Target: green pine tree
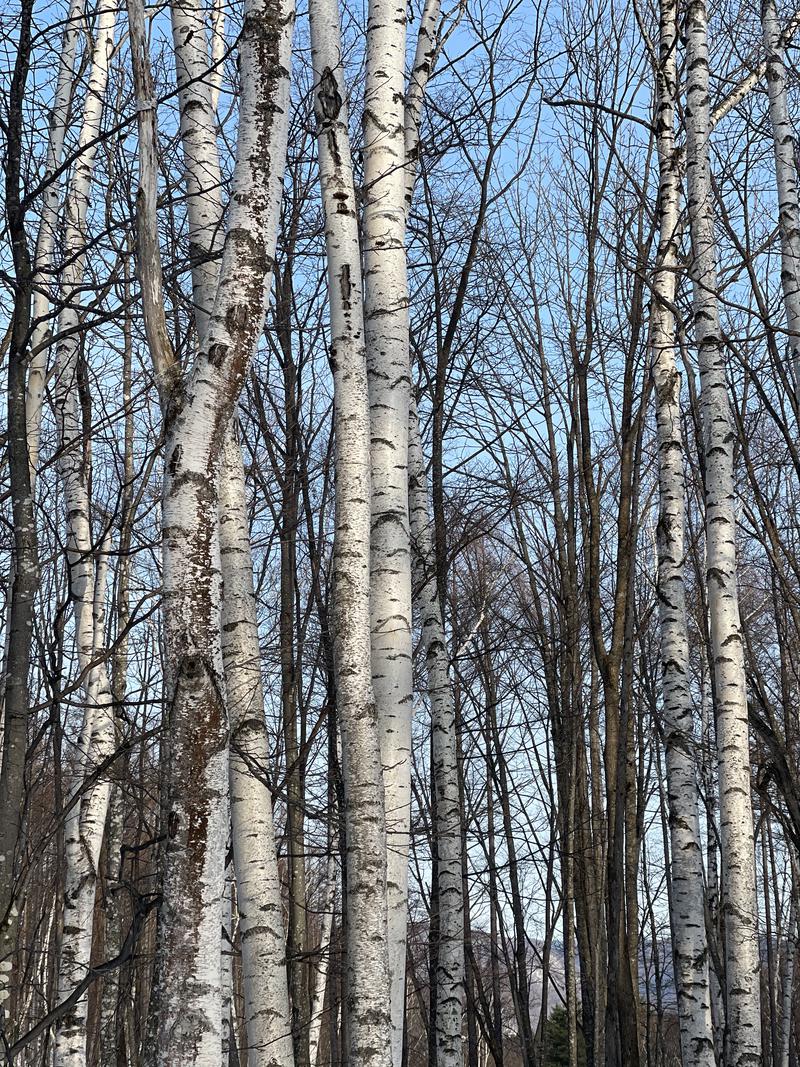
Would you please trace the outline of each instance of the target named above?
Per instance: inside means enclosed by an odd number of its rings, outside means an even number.
[[[566,1010],[560,1006],[553,1008],[545,1025],[546,1056],[544,1061],[545,1067],[569,1067],[568,1024]],[[583,1037],[579,1030],[578,1035],[578,1067],[585,1067],[586,1062],[585,1047]]]

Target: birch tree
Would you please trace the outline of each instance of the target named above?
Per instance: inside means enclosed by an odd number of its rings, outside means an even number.
[[[281,902],[272,816],[272,799],[267,785],[268,746],[263,717],[263,700],[244,476],[240,447],[230,427],[225,437],[219,476],[219,528],[212,536],[218,539],[224,591],[221,601],[221,653],[224,666],[231,733],[230,760],[230,802],[242,946],[245,1022],[252,1063],[291,1064],[293,1043],[286,1025],[289,1010]],[[217,278],[214,256],[219,247],[222,218],[220,170],[215,140],[212,100],[205,79],[207,67],[202,11],[184,3],[173,8],[173,26],[182,110],[182,127],[193,266],[192,274],[198,338],[205,336]],[[140,127],[140,154],[143,190],[148,187],[151,206],[143,225],[155,241],[155,173],[150,145],[156,139],[152,123]],[[162,379],[174,371],[174,356],[157,357],[157,353],[171,353],[157,297],[146,306],[145,320],[151,322],[151,349]],[[275,165],[279,164],[285,133],[286,90],[278,86],[276,94]],[[292,19],[287,16],[277,39],[277,59],[288,72]],[[142,58],[140,112],[153,112],[152,92],[147,61]],[[152,288],[160,292],[160,268],[143,272],[156,275]],[[140,264],[152,263],[152,255],[140,248]]]
[[[371,423],[372,530],[371,551],[372,679],[381,728],[382,756],[386,790],[389,967],[391,978],[392,1056],[394,1067],[399,1067],[402,1055],[408,898],[408,860],[410,821],[410,765],[412,692],[411,603],[411,568],[408,505],[408,417],[410,390],[408,331],[408,291],[405,246],[405,139],[404,82],[406,35],[406,6],[398,0],[370,0],[367,21],[366,78],[363,115],[364,155],[363,220],[364,308]]]
[[[409,415],[409,504],[414,553],[415,596],[422,626],[422,644],[431,709],[433,780],[435,792],[435,841],[439,899],[436,965],[436,1051],[438,1067],[455,1067],[462,1062],[462,1019],[464,1000],[464,939],[461,805],[459,784],[455,709],[449,672],[447,646],[436,575],[437,571],[429,511],[427,483],[416,405],[412,399]]]
[[[774,0],[765,0],[762,4],[762,24],[764,44],[766,52],[766,77],[773,142],[778,201],[778,225],[781,249],[781,278],[788,331],[788,347],[796,390],[800,390],[800,204],[798,200],[798,178],[796,162],[794,128],[789,116],[784,51],[785,47]]]
[[[168,814],[162,903],[159,918],[151,1061],[160,1064],[217,1064],[221,1047],[220,928],[225,845],[227,840],[228,730],[220,633],[219,563],[215,559],[217,491],[216,480],[225,434],[263,324],[277,230],[288,121],[289,45],[295,13],[289,4],[247,3],[239,46],[242,84],[236,161],[228,222],[214,304],[186,385],[168,413],[163,500],[163,605],[168,695],[165,807]]]
[[[351,1063],[389,1067],[392,1062],[392,1020],[387,908],[393,907],[387,889],[387,869],[390,864],[384,789],[385,763],[382,771],[382,725],[373,690],[375,669],[370,650],[371,616],[370,520],[371,516],[370,424],[359,230],[349,139],[347,97],[342,78],[343,64],[337,0],[314,0],[309,8],[321,192],[324,211],[331,334],[329,359],[334,379],[334,411],[336,490],[332,621],[337,710],[341,734],[345,808],[347,935],[348,1057]]]
[[[50,120],[42,211],[37,238],[34,263],[34,291],[32,307],[31,356],[26,385],[26,402],[28,426],[28,444],[32,477],[34,484],[38,464],[39,442],[48,354],[48,317],[49,295],[55,263],[55,247],[61,202],[61,184],[55,175],[62,162],[65,136],[70,113],[76,52],[83,16],[84,0],[72,0],[62,36],[58,74]]]
[[[686,23],[688,76],[686,98],[688,210],[692,243],[692,274],[694,327],[700,370],[705,476],[706,577],[716,690],[716,716],[725,944],[726,1005],[725,1060],[733,1067],[761,1062],[760,973],[752,807],[750,797],[750,762],[747,697],[736,568],[736,527],[734,473],[734,447],[718,305],[718,284],[710,162],[709,65],[705,0],[691,0]]]
[[[88,484],[90,476],[78,397],[80,296],[86,263],[87,223],[95,158],[115,31],[116,7],[108,2],[99,4],[77,158],[66,195],[64,244],[66,264],[61,280],[62,309],[58,319],[56,355],[56,411],[60,442],[58,468],[65,500],[67,526],[66,549],[77,658],[83,693],[83,717],[65,819],[65,862],[63,928],[57,983],[59,1000],[65,1001],[86,975],[91,960],[95,894],[98,867],[112,784],[107,773],[90,774],[113,754],[115,743],[113,697],[104,658],[104,607],[107,554],[97,552]],[[87,1051],[86,1018],[88,1003],[83,996],[59,1020],[56,1029],[55,1062],[58,1067],[85,1062]]]
[[[6,998],[5,981],[11,970],[7,960],[15,924],[10,913],[13,897],[14,866],[23,805],[26,723],[34,598],[38,584],[38,551],[34,509],[35,483],[47,352],[49,295],[54,264],[54,249],[61,204],[61,184],[55,176],[63,157],[64,137],[68,121],[83,0],[72,0],[60,44],[57,78],[50,112],[42,210],[32,264],[28,260],[27,242],[13,237],[17,274],[29,274],[20,287],[18,304],[25,307],[24,316],[15,313],[11,357],[9,361],[9,431],[16,444],[10,463],[12,496],[15,502],[15,543],[14,574],[4,671],[5,702],[4,743],[0,775],[0,806],[7,813],[0,836],[0,1006]],[[21,164],[21,128],[16,149],[9,154],[19,162],[7,172],[6,200],[10,224],[14,225],[14,202],[21,197],[12,187],[14,170]],[[21,110],[23,85],[19,86]],[[18,227],[25,229],[22,216]]]
[[[659,168],[659,239],[650,326],[651,361],[654,380],[658,447],[660,504],[657,534],[658,580],[664,730],[666,749],[672,879],[671,914],[683,1062],[714,1067],[715,1061],[706,943],[704,877],[699,820],[699,796],[689,674],[689,646],[684,579],[684,457],[681,416],[681,379],[675,363],[675,301],[679,265],[680,215],[680,178],[674,133],[677,91],[678,8],[671,0],[663,0],[660,10],[659,51],[656,70],[655,118]]]
[[[436,797],[434,805],[437,921],[434,994],[435,1014],[430,1023],[435,1027],[436,1062],[440,1067],[461,1063],[462,1019],[465,997],[464,911],[462,867],[462,827],[459,779],[457,728],[442,607],[441,572],[438,568],[428,500],[428,490],[416,403],[411,395],[409,411],[409,518],[413,544],[412,569],[415,585],[414,594],[422,622],[422,641],[431,711],[433,781]],[[406,188],[406,219],[411,208],[420,148],[420,124],[426,91],[440,47],[441,6],[438,0],[428,0],[421,15],[413,66],[406,95],[405,118]]]

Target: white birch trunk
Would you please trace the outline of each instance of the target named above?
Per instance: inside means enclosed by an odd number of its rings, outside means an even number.
[[[210,80],[210,101],[211,109],[214,114],[217,112],[223,77],[223,63],[225,52],[225,0],[213,0],[211,15],[211,56],[212,68]]]
[[[439,910],[439,941],[436,970],[436,1039],[438,1067],[455,1067],[462,1062],[462,1021],[465,999],[464,916],[462,866],[462,842],[455,714],[429,510],[427,481],[416,404],[411,396],[409,412],[409,512],[414,551],[412,561],[415,595],[422,621],[422,649],[426,662],[431,718],[434,786],[437,800],[435,832],[438,852]],[[405,208],[406,220],[411,207],[419,157],[420,127],[424,98],[439,49],[440,0],[427,0],[421,15],[414,60],[406,96],[404,133],[406,161]]]
[[[334,379],[334,407],[336,491],[332,623],[337,710],[342,746],[342,771],[344,776],[347,903],[348,1062],[363,1067],[391,1067],[390,975],[387,948],[387,842],[379,717],[372,691],[370,644],[370,431],[359,237],[348,130],[337,0],[312,0],[310,15],[321,189],[325,221],[331,336],[329,357]]]
[[[154,1021],[150,1062],[160,1065],[219,1065],[221,1048],[220,929],[225,844],[227,835],[228,737],[220,631],[220,601],[214,556],[217,525],[216,477],[225,434],[262,329],[278,227],[288,124],[290,43],[295,11],[287,4],[251,0],[246,4],[239,46],[242,84],[233,190],[215,300],[190,377],[171,414],[166,442],[163,502],[163,603],[168,693],[165,805],[168,815],[163,894],[158,927],[156,982],[151,1009]]]
[[[419,156],[420,126],[426,89],[431,76],[438,51],[438,34],[441,12],[441,0],[426,0],[421,16],[414,59],[405,100],[404,137],[406,164],[405,191],[405,212],[407,220],[411,205],[418,167]]]
[[[800,393],[800,206],[798,202],[798,178],[795,160],[794,129],[788,110],[786,72],[784,58],[784,47],[776,7],[775,0],[763,0],[762,9],[763,36],[766,53],[766,75],[773,139],[778,201],[778,224],[781,247],[781,277],[789,336],[788,345],[796,390]]]
[[[216,136],[216,121],[211,99],[216,85],[210,71],[205,8],[198,0],[172,0],[170,7],[180,110],[180,135],[184,166],[184,180],[187,202],[189,257],[191,265],[195,320],[198,342],[201,346],[216,292],[219,267],[218,257],[223,245],[222,210],[222,180]]]
[[[660,45],[656,95],[656,130],[659,164],[659,236],[658,261],[653,286],[650,341],[656,407],[660,500],[657,534],[658,586],[664,728],[666,751],[672,885],[671,922],[683,1062],[701,1067],[716,1067],[706,944],[704,880],[699,818],[700,801],[693,730],[693,714],[689,680],[689,650],[684,579],[684,515],[685,501],[679,375],[675,361],[675,324],[673,311],[679,266],[678,245],[680,234],[680,178],[675,150],[674,128],[677,94],[677,69],[678,13],[676,0],[662,0],[660,15]]]
[[[222,652],[233,746],[230,756],[231,819],[242,941],[243,984],[250,1067],[273,1064],[288,1067],[293,1063],[292,1041],[286,1027],[289,1009],[284,934],[270,792],[267,786],[268,746],[263,715],[260,658],[242,453],[231,426],[227,430],[219,479],[219,534],[224,592]],[[189,3],[172,4],[173,32],[178,58],[179,84],[183,84],[181,132],[186,175],[196,323],[199,342],[202,346],[218,277],[217,256],[221,247],[222,217],[221,184],[214,115],[221,77],[219,70],[204,78],[208,65],[203,8]],[[217,4],[212,27],[212,61],[222,57],[224,13]],[[279,62],[288,71],[291,49],[291,22],[280,38]]]
[[[79,144],[82,151],[76,162],[67,194],[64,251],[66,263],[61,285],[62,310],[58,322],[59,341],[56,354],[56,410],[60,442],[58,469],[64,493],[67,522],[66,546],[78,668],[83,680],[84,714],[78,758],[68,802],[72,805],[65,821],[65,868],[63,930],[58,966],[57,999],[63,1002],[85,976],[91,961],[93,919],[97,871],[111,789],[110,776],[102,775],[85,787],[84,778],[114,751],[113,699],[105,663],[93,664],[102,654],[104,622],[103,601],[107,561],[100,560],[95,576],[96,547],[93,543],[88,488],[89,444],[85,439],[77,402],[78,332],[80,291],[85,263],[86,223],[96,149],[92,143],[99,131],[115,29],[116,6],[104,2],[99,8]],[[86,1062],[86,1024],[87,1000],[84,996],[56,1023],[54,1058],[55,1067],[75,1067]]]
[[[45,179],[50,179],[43,195],[42,211],[34,258],[34,290],[31,309],[32,327],[30,345],[31,356],[26,389],[27,431],[32,493],[34,488],[38,464],[42,410],[47,367],[49,328],[47,319],[54,264],[54,252],[61,198],[61,182],[51,179],[62,162],[64,141],[72,94],[76,50],[85,0],[71,0],[61,44],[58,74],[50,120]]]
[[[225,871],[224,899],[223,904],[223,923],[221,939],[221,997],[222,1001],[221,1018],[222,1045],[221,1047],[223,1067],[227,1067],[230,1059],[232,1028],[234,929],[234,883],[232,866],[228,864]]]
[[[686,95],[688,205],[693,251],[692,273],[695,334],[699,357],[706,482],[706,527],[707,583],[717,702],[717,746],[719,771],[723,901],[726,935],[726,1065],[734,1067],[761,1063],[760,972],[746,682],[736,574],[736,529],[733,455],[735,435],[731,422],[717,298],[717,272],[709,149],[709,69],[705,0],[691,0],[687,13],[687,57],[688,77]]]
[[[436,795],[434,831],[438,858],[439,938],[436,965],[436,1027],[437,1067],[460,1067],[462,1060],[462,1018],[465,994],[464,975],[464,932],[461,817],[456,736],[456,716],[450,679],[447,646],[438,588],[435,554],[429,514],[427,477],[420,437],[416,405],[412,398],[409,416],[409,502],[414,555],[415,595],[422,625],[422,649],[425,659],[431,711],[433,778]]]
[[[371,556],[372,678],[380,724],[387,827],[388,942],[391,983],[392,1054],[394,1067],[401,1067],[404,1022],[410,816],[410,758],[412,702],[411,576],[407,470],[410,381],[408,334],[408,294],[405,247],[405,86],[406,4],[401,0],[370,0],[368,11],[364,135],[364,173],[363,248],[366,338],[371,424],[372,525]]]
[[[309,1059],[310,1067],[316,1067],[318,1057],[326,990],[330,965],[330,947],[336,898],[337,872],[334,845],[331,840],[326,874],[325,891],[323,899],[319,958],[313,995],[309,1036]]]
[[[223,570],[222,643],[231,731],[230,754],[230,799],[235,870],[242,953],[242,970],[249,1067],[294,1067],[280,878],[277,865],[271,794],[268,786],[269,750],[264,715],[264,702],[251,557],[250,534],[240,446],[231,433],[227,433],[219,477],[219,536]]]

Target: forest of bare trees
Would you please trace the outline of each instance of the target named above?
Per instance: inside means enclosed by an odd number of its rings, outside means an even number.
[[[0,272],[0,1065],[63,1067],[799,1067],[800,1054],[800,12],[775,0],[306,0],[0,0],[2,203]]]

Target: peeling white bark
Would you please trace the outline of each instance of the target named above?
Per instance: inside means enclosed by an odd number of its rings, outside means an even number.
[[[310,12],[315,111],[318,125],[318,148],[326,240],[331,336],[329,357],[334,379],[334,407],[336,492],[332,623],[337,710],[342,746],[342,772],[344,776],[347,903],[348,1062],[365,1067],[391,1067],[390,971],[387,950],[387,840],[379,717],[372,688],[370,642],[370,523],[371,517],[370,430],[359,236],[348,128],[337,0],[312,0]]]
[[[701,1067],[716,1067],[706,942],[704,881],[699,819],[700,802],[690,687],[689,647],[684,579],[684,453],[681,423],[680,378],[675,361],[675,323],[673,311],[679,266],[678,247],[680,236],[680,178],[674,133],[677,92],[677,0],[661,0],[659,62],[656,74],[656,130],[659,164],[659,241],[650,324],[651,363],[655,389],[660,503],[657,533],[658,587],[664,730],[666,752],[672,884],[671,921],[683,1062]]]
[[[220,633],[220,599],[213,551],[217,528],[217,472],[226,432],[263,325],[278,227],[288,125],[290,44],[295,11],[289,3],[252,0],[246,4],[239,46],[242,83],[233,189],[214,305],[200,339],[200,350],[184,389],[173,405],[166,444],[163,504],[163,604],[168,688],[166,798],[168,819],[162,906],[160,913],[151,1062],[160,1065],[219,1065],[221,1048],[220,931],[225,844],[227,836],[228,730]],[[265,1049],[268,1064],[273,1050]]]
[[[709,80],[707,18],[704,0],[691,0],[687,13],[687,80],[686,99],[688,210],[691,231],[694,326],[699,359],[705,460],[707,581],[712,647],[716,682],[720,820],[727,993],[726,1004],[725,1062],[730,1067],[761,1064],[760,974],[746,680],[737,587],[734,466],[734,432],[731,422],[717,298],[718,287],[709,150]]]

